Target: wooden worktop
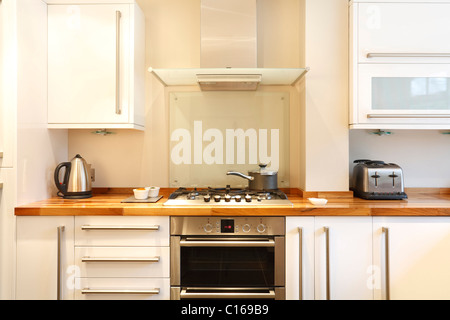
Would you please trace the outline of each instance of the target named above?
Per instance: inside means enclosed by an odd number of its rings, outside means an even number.
[[[15,208],[15,215],[20,216],[60,216],[91,215],[120,216],[152,215],[157,216],[201,215],[238,216],[242,215],[265,216],[398,216],[450,216],[450,189],[409,189],[405,190],[408,195],[408,200],[383,200],[371,201],[354,198],[351,192],[306,192],[296,189],[284,189],[294,207],[262,206],[239,206],[226,207],[210,206],[184,207],[164,206],[163,204],[174,189],[161,189],[162,198],[156,203],[120,203],[126,198],[132,196],[132,189],[118,189],[99,188],[94,190],[94,196],[88,199],[76,200],[69,200],[56,197],[21,206]],[[306,198],[315,197],[328,198],[328,203],[324,206],[314,206]]]

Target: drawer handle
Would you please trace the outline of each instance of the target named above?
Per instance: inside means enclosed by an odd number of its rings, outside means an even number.
[[[367,114],[367,118],[372,119],[381,118],[379,119],[387,118],[385,119],[393,118],[391,119],[404,118],[432,118],[450,118],[450,114]]]
[[[161,261],[159,256],[155,257],[91,257],[85,256],[87,257],[82,257],[81,260],[83,262],[153,262],[157,262]]]
[[[125,290],[119,289],[92,289],[86,288],[81,290],[82,295],[83,294],[118,294],[145,295],[156,295],[160,293],[160,289],[159,288],[147,289],[129,289]]]
[[[146,231],[157,231],[161,228],[160,227],[159,225],[147,226],[96,226],[85,225],[81,226],[81,229],[86,231],[99,230],[127,230]]]
[[[450,53],[368,53],[366,57],[369,58],[448,58],[450,57]]]
[[[62,264],[63,246],[63,234],[65,230],[65,226],[61,226],[57,227],[57,300],[63,300],[62,283],[63,282],[62,275],[63,275],[62,268],[63,262]]]

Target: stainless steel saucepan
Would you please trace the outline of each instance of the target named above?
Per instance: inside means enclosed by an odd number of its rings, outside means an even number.
[[[266,169],[267,164],[259,164],[259,169],[253,170],[248,172],[248,175],[239,172],[231,171],[227,172],[227,175],[235,175],[243,178],[248,180],[249,182],[248,186],[249,190],[263,191],[264,190],[274,190],[278,189],[277,181],[278,179],[278,172]]]

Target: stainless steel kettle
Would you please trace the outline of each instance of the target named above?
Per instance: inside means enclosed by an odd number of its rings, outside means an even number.
[[[59,164],[56,168],[54,174],[54,179],[56,186],[58,189],[58,196],[68,199],[83,199],[92,197],[92,185],[90,171],[90,167],[82,157],[78,154],[69,162],[64,162]],[[64,178],[62,182],[59,180],[60,169],[65,168]]]

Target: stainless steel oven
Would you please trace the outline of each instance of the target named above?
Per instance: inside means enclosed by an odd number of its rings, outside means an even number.
[[[285,217],[171,217],[171,300],[190,299],[262,299],[285,300]]]

